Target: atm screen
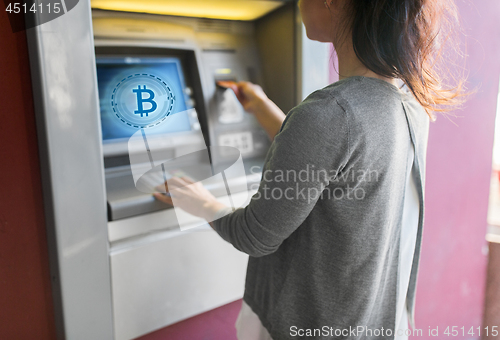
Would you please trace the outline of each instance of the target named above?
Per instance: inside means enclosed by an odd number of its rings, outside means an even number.
[[[188,97],[180,60],[176,58],[164,58],[98,57],[96,60],[102,131],[103,141],[111,142],[115,140],[121,140],[129,138],[139,129],[156,124],[153,130],[155,134],[161,134],[190,131],[198,124],[197,119],[190,116]],[[162,109],[160,102],[164,98],[169,98],[166,107]],[[160,124],[161,118],[165,119],[165,115],[169,117],[168,124]],[[165,93],[155,94],[155,88],[160,90],[165,89]],[[150,76],[156,83],[145,78]],[[139,78],[131,79],[136,76],[143,76]],[[161,86],[162,82],[166,86]]]

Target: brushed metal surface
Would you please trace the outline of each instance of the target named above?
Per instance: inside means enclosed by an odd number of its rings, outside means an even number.
[[[106,207],[100,125],[90,4],[88,0],[79,2],[74,9],[54,20],[31,29],[27,31],[41,162],[45,211],[50,256],[52,291],[55,301],[57,332],[59,339],[113,339],[113,329],[110,272],[108,252]]]
[[[243,296],[245,275],[248,256],[235,250],[233,246],[220,238],[214,231],[168,231],[155,235],[156,240],[111,252],[111,262],[113,282],[113,293],[116,339],[121,340],[131,339],[236,300]]]

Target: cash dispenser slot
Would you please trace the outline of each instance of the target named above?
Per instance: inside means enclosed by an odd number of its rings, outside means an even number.
[[[134,185],[134,180],[131,171],[128,169],[109,170],[106,174],[106,185],[108,204],[109,221],[113,221],[159,211],[172,208],[158,201],[150,194],[146,194],[138,191]],[[195,181],[199,181],[206,180],[206,173],[212,173],[212,169],[205,164],[199,164],[195,166],[192,164],[181,164],[173,162],[173,164],[165,169],[168,176],[187,176]],[[260,182],[260,173],[252,174],[252,167],[261,165],[261,160],[254,160],[245,162],[245,168],[247,176],[234,179],[232,183],[237,187],[242,187],[239,183],[246,183],[245,189],[250,190]],[[205,183],[205,187],[216,197],[221,197],[227,195],[226,187],[222,183],[215,181],[211,181],[214,183]],[[156,176],[151,176],[152,181],[151,186],[158,186],[164,184],[164,178],[162,173],[157,173]]]

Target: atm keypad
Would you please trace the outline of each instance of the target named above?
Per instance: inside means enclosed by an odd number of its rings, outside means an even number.
[[[242,154],[246,154],[250,153],[254,151],[253,142],[253,137],[251,132],[242,132],[238,133],[224,134],[219,136],[218,141],[220,146],[229,146],[237,148]]]

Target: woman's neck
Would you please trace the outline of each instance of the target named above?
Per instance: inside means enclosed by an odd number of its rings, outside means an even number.
[[[345,43],[338,49],[336,48],[338,58],[339,80],[354,76],[361,76],[375,78],[383,80],[397,87],[398,83],[396,78],[390,78],[381,76],[372,71],[365,66],[359,59],[356,55],[352,46],[352,43]]]

